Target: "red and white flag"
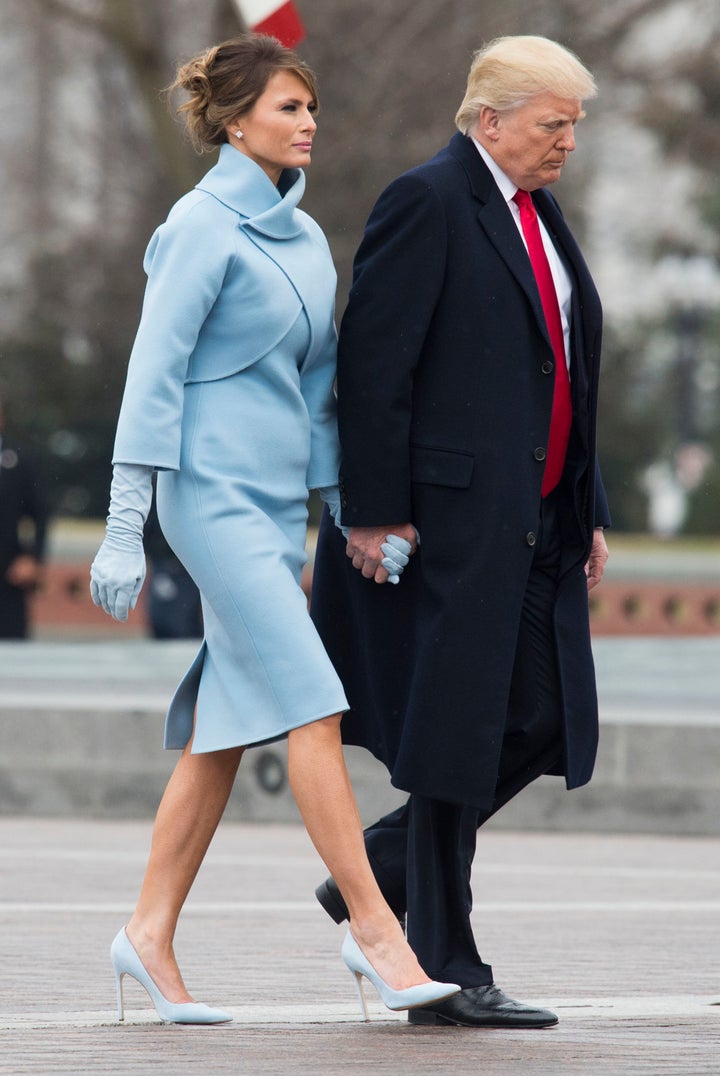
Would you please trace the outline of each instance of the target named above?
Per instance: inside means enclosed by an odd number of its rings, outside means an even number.
[[[254,32],[267,34],[276,37],[284,46],[292,48],[305,38],[305,30],[294,3],[290,0],[240,0],[234,0],[234,4],[247,27]]]

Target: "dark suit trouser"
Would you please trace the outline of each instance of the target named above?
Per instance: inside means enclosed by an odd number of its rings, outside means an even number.
[[[492,983],[492,970],[479,956],[470,923],[472,904],[470,878],[478,828],[528,784],[554,767],[562,755],[560,691],[552,620],[560,558],[560,537],[555,493],[544,500],[535,551],[525,595],[495,799],[492,809],[483,813],[474,808],[411,795],[407,803],[364,831],[368,856],[386,900],[398,914],[407,913],[407,937],[425,971],[433,978],[457,983],[464,988]],[[483,720],[480,706],[477,720]]]

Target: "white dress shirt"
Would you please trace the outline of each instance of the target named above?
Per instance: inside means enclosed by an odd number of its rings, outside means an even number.
[[[570,329],[572,290],[571,280],[539,214],[538,221],[542,239],[554,282],[561,314],[566,360],[569,371],[570,367]],[[526,248],[528,248],[522,228],[519,208],[513,200],[515,194],[519,188],[499,167],[487,150],[473,137],[472,140],[490,171],[511,213]]]

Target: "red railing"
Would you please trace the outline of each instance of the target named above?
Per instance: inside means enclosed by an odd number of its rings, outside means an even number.
[[[597,635],[708,635],[720,633],[720,584],[709,585],[646,581],[641,582],[623,581],[605,581],[590,596],[591,621],[593,633]]]
[[[592,633],[599,635],[708,635],[720,633],[720,583],[709,585],[660,582],[605,581],[590,597]],[[44,634],[60,633],[65,628],[89,637],[94,634],[111,635],[117,633],[144,635],[147,631],[147,615],[143,593],[127,624],[118,624],[92,604],[88,590],[89,566],[85,563],[54,563],[47,566],[44,585],[33,599],[32,620],[38,631]],[[308,568],[303,581],[308,594],[311,576]]]

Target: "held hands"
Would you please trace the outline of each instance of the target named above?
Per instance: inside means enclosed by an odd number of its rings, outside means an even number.
[[[417,545],[417,533],[412,525],[406,525],[410,532],[408,540],[399,533],[388,533],[389,528],[356,528],[352,530],[342,525],[340,521],[340,499],[338,485],[317,488],[323,501],[327,506],[334,521],[348,543],[355,534],[355,552],[350,553],[348,548],[347,555],[353,558],[354,567],[362,568],[365,576],[365,564],[375,563],[374,576],[377,583],[387,582],[397,585],[401,575]],[[361,540],[362,554],[357,546],[358,534],[372,532],[373,545],[377,534],[381,536],[379,551],[371,546],[366,550],[364,540]],[[406,527],[398,527],[394,530],[405,531]],[[357,552],[358,562],[354,561]]]
[[[401,574],[418,545],[418,534],[411,523],[384,527],[354,527],[349,532],[346,554],[352,561],[354,567],[360,571],[364,577],[381,584],[387,582],[397,584]]]

